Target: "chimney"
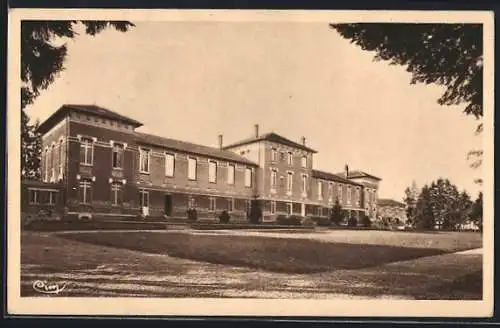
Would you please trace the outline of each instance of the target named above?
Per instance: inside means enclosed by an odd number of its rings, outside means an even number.
[[[221,134],[218,135],[219,148],[222,149],[223,147],[223,135]]]
[[[259,136],[259,125],[257,124],[254,125],[255,133],[255,137],[258,138]]]
[[[345,166],[345,173],[346,179],[349,175],[349,168],[347,163]]]
[[[305,146],[306,146],[306,139],[303,135],[302,140],[302,145]]]

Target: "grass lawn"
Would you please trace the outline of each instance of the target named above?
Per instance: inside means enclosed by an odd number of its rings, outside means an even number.
[[[481,235],[472,233],[457,234],[452,238],[433,233],[428,234],[386,233],[384,242],[378,245],[352,242],[328,242],[312,239],[290,238],[283,237],[279,238],[223,234],[217,235],[192,234],[180,232],[153,232],[135,231],[125,232],[101,231],[58,234],[59,237],[92,244],[139,251],[156,254],[167,254],[174,257],[202,261],[211,263],[253,268],[274,272],[289,273],[309,273],[330,271],[340,269],[358,269],[398,261],[408,260],[425,256],[437,255],[462,250],[481,247]],[[377,234],[379,239],[385,234]],[[408,245],[408,239],[413,241]]]

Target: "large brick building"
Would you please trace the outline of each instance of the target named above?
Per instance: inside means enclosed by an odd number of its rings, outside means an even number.
[[[336,174],[315,170],[313,166],[313,155],[317,152],[306,144],[304,137],[301,142],[294,142],[275,133],[260,134],[256,124],[254,136],[231,145],[223,146],[223,136],[219,135],[219,148],[214,148],[143,133],[136,131],[142,124],[135,120],[104,108],[92,105],[64,105],[40,125],[39,131],[42,135],[42,177],[44,189],[52,184],[56,185],[67,216],[90,217],[117,217],[142,215],[146,217],[186,217],[187,208],[196,208],[199,217],[214,217],[223,210],[227,210],[233,218],[245,219],[254,198],[261,201],[264,220],[273,220],[278,214],[296,214],[304,216],[327,216],[329,210],[337,198],[348,214],[359,216],[364,212],[371,217],[375,216],[378,185],[380,179],[360,171],[346,172]],[[36,186],[30,188],[31,192],[27,204],[31,204],[37,192]]]

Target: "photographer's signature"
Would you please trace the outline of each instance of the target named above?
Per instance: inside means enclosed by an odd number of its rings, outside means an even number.
[[[46,294],[56,294],[56,295],[63,291],[66,287],[66,283],[62,284],[63,285],[53,283],[49,283],[45,281],[38,280],[33,283],[33,289],[37,291],[38,292]]]

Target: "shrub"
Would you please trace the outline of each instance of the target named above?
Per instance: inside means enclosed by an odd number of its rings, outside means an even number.
[[[350,227],[354,227],[357,226],[357,219],[354,217],[350,217],[352,218],[349,218],[348,222],[348,226]]]
[[[312,227],[316,226],[316,222],[310,217],[305,217],[301,219],[301,225],[307,227]]]
[[[343,220],[344,216],[342,208],[339,202],[338,198],[337,198],[334,205],[331,209],[329,214],[331,223],[337,225],[339,225]]]
[[[363,214],[361,222],[364,227],[371,227],[372,223],[369,217],[365,214]]]
[[[188,209],[187,212],[187,217],[189,221],[196,221],[198,217],[197,218],[197,213],[196,209]]]
[[[281,225],[287,225],[298,226],[302,225],[302,217],[294,215],[287,216],[283,215],[278,215],[276,220],[276,224]]]
[[[325,217],[312,217],[311,219],[314,221],[317,226],[330,226],[332,223],[330,219],[331,218]]]
[[[230,217],[229,213],[225,210],[219,215],[219,219],[220,223],[229,223],[230,219]]]
[[[250,210],[247,216],[248,216],[249,221],[254,224],[258,224],[261,223],[262,218],[262,214],[261,203],[257,200],[253,199],[255,200],[252,200]]]

